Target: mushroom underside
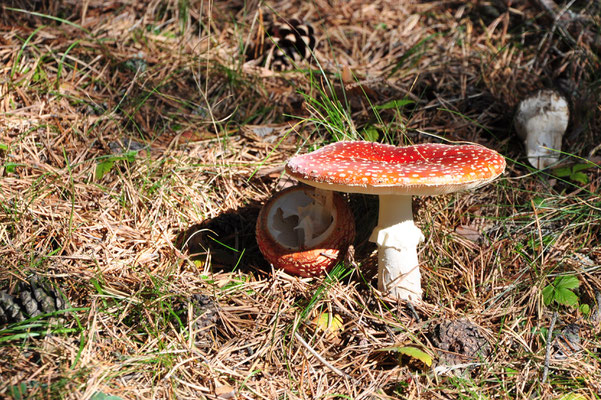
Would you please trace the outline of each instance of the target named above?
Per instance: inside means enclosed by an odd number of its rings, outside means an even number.
[[[322,191],[306,186],[298,186],[281,191],[265,204],[259,215],[256,231],[258,245],[265,258],[276,268],[283,269],[289,273],[306,277],[320,275],[328,271],[343,258],[354,238],[355,231],[354,222],[350,208],[344,199],[340,195],[330,191]]]
[[[292,192],[287,196],[279,197],[272,205],[267,217],[267,228],[272,233],[274,240],[284,247],[294,250],[299,250],[313,247],[326,239],[335,228],[337,216],[333,209],[317,199],[316,195],[308,190],[298,190]]]

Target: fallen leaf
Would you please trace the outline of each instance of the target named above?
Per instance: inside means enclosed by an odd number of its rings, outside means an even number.
[[[461,236],[468,240],[475,242],[480,242],[483,238],[483,237],[478,229],[472,226],[466,225],[460,225],[455,228],[455,233],[456,233]]]
[[[400,354],[408,356],[416,360],[420,361],[424,364],[429,367],[432,365],[432,357],[427,353],[415,347],[409,346],[391,346],[378,350],[381,351],[391,351],[400,353]]]
[[[220,399],[232,399],[236,398],[236,393],[235,389],[230,386],[226,384],[224,385],[216,386],[215,391],[215,395]]]
[[[317,329],[326,332],[326,334],[336,336],[343,330],[343,322],[342,317],[337,314],[332,314],[327,312],[323,312],[313,319],[312,323],[316,325]]]

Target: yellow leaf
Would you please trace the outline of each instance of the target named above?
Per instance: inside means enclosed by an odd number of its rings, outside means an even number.
[[[331,313],[323,312],[318,315],[312,322],[316,325],[318,329],[325,331],[327,333],[336,335],[343,330],[343,321],[341,317],[336,314],[332,315]]]
[[[587,400],[587,398],[583,395],[576,393],[568,393],[557,399],[560,400]]]

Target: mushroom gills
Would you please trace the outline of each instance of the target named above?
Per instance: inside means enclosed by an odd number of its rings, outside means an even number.
[[[336,217],[331,204],[327,204],[327,198],[309,195],[306,191],[297,191],[276,201],[272,207],[268,216],[268,227],[274,238],[279,244],[292,250],[296,250],[313,247],[325,240],[332,232],[336,224]],[[326,199],[325,205],[321,200]]]

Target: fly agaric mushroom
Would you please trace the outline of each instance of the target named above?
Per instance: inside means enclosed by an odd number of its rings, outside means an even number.
[[[569,108],[566,99],[554,90],[542,90],[521,101],[514,118],[516,130],[519,136],[525,143],[528,160],[531,165],[539,169],[545,168],[559,161],[559,152],[561,151],[562,139],[567,127],[569,119]]]
[[[276,194],[264,205],[259,214],[256,227],[256,237],[259,248],[264,256],[275,268],[282,269],[291,274],[307,277],[322,275],[342,260],[354,238],[355,232],[354,220],[349,206],[339,194],[329,191],[323,191],[307,186],[295,186],[284,190]]]
[[[294,157],[288,163],[286,167],[288,174],[302,182],[323,189],[336,191],[379,195],[379,220],[369,240],[378,243],[378,288],[399,299],[420,301],[422,294],[419,266],[416,249],[423,236],[413,222],[411,195],[433,195],[449,193],[481,186],[493,180],[505,170],[505,160],[499,153],[478,145],[459,145],[425,144],[403,147],[363,141],[335,142],[311,153]]]

